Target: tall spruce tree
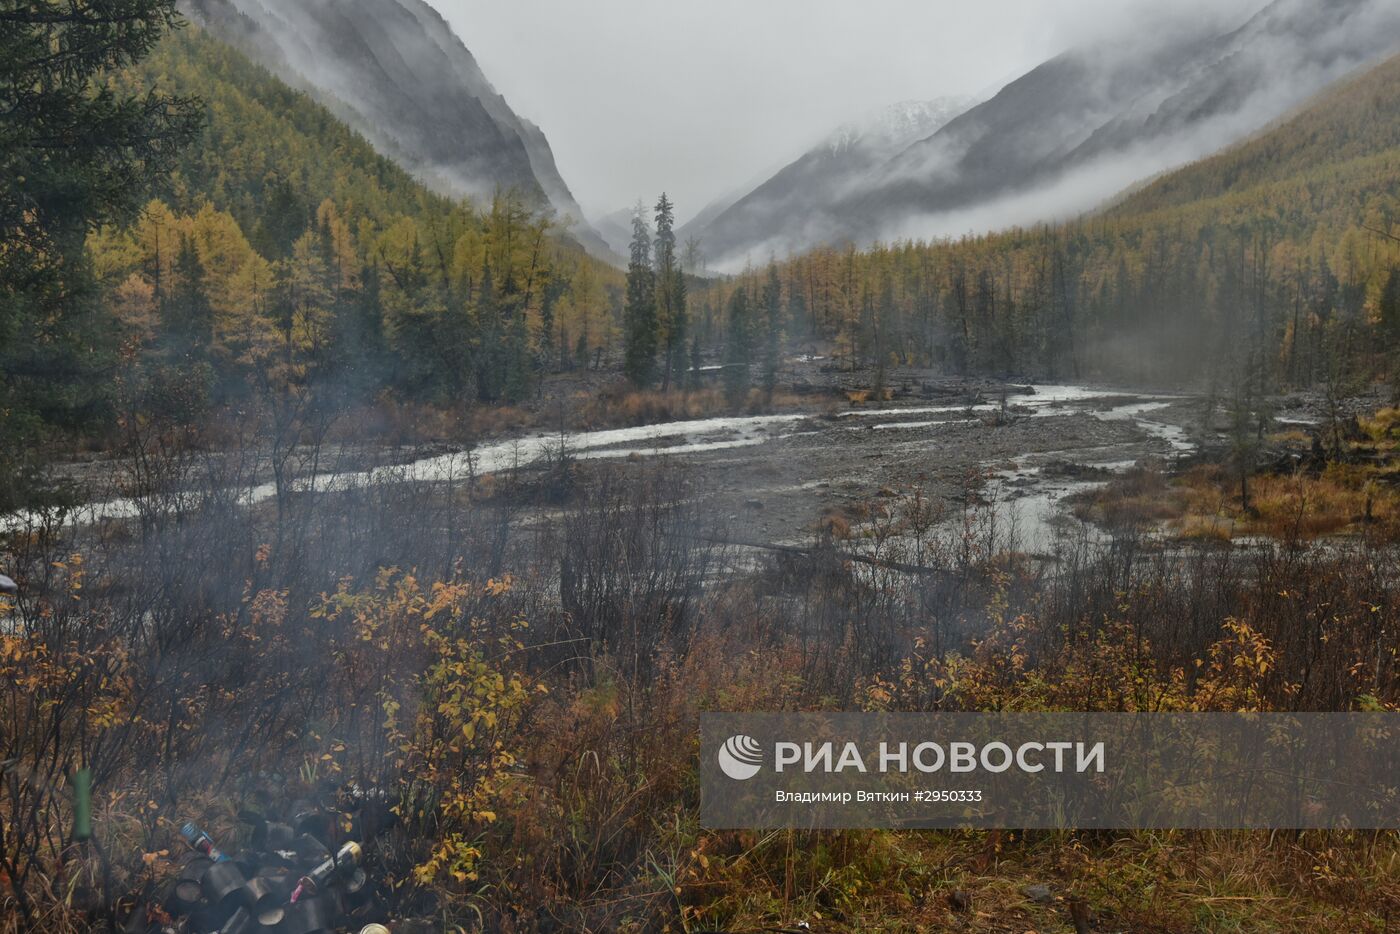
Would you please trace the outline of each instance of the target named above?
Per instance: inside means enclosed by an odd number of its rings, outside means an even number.
[[[535,362],[530,346],[527,312],[529,298],[513,275],[508,275],[502,292],[504,327],[504,354],[501,362],[502,368],[499,378],[502,397],[511,402],[518,402],[529,394],[535,375],[534,368]]]
[[[656,275],[651,263],[651,235],[643,210],[639,207],[633,219],[633,234],[627,278],[624,314],[624,371],[633,384],[640,388],[650,387],[655,381],[658,343],[658,325],[656,303]]]
[[[703,361],[699,335],[695,335],[691,339],[689,351],[689,367],[687,371],[685,384],[688,389],[696,386],[700,377]]]
[[[556,321],[556,306],[568,289],[568,280],[549,271],[545,274],[541,292],[539,319],[539,336],[537,344],[538,365],[541,370],[547,370],[558,366],[562,368],[565,356],[556,352],[559,346],[567,347],[567,332]]]
[[[674,377],[679,381],[686,367],[685,357],[687,329],[686,286],[683,267],[677,255],[677,242],[674,230],[674,205],[664,192],[655,207],[656,236],[655,245],[656,302],[658,327],[664,347],[663,386],[669,388]]]
[[[1379,323],[1382,352],[1386,359],[1385,374],[1391,383],[1391,396],[1393,401],[1400,401],[1400,266],[1390,270],[1379,301]]]
[[[333,341],[339,350],[338,365],[341,382],[349,400],[359,402],[368,401],[376,387],[390,380],[393,375],[384,362],[387,356],[383,328],[383,314],[379,265],[373,263],[366,266],[361,276],[360,288],[349,301],[348,307],[334,320],[338,330]]]
[[[137,367],[133,374],[139,374],[138,407],[153,418],[167,424],[193,424],[206,413],[214,382],[210,353],[213,337],[213,311],[205,281],[205,273],[192,238],[181,234],[174,264],[173,284],[159,302],[161,358],[153,367]]]
[[[174,268],[176,281],[168,297],[163,301],[161,311],[164,338],[172,358],[193,363],[206,359],[213,341],[214,314],[205,283],[205,272],[192,238],[182,234]]]
[[[1400,342],[1400,267],[1395,267],[1389,272],[1378,303],[1379,322],[1383,337],[1390,343]]]
[[[489,264],[484,267],[475,305],[476,339],[477,343],[473,369],[477,385],[478,401],[491,402],[499,399],[504,389],[504,372],[506,368],[506,329],[500,300],[495,289],[492,269]]]
[[[752,342],[753,338],[752,313],[750,299],[746,288],[741,287],[733,293],[728,310],[724,381],[725,393],[732,405],[743,401],[748,393],[750,385],[750,367],[753,355]]]
[[[92,298],[84,247],[86,235],[100,226],[128,221],[149,196],[151,181],[167,175],[180,149],[196,136],[202,116],[196,102],[154,93],[129,96],[98,76],[142,60],[179,21],[174,0],[29,0],[0,8],[0,243],[0,427],[0,511],[24,495],[19,477],[31,475],[26,459],[42,423],[73,424],[103,409],[102,389],[112,382],[99,376],[113,330]]]
[[[781,345],[783,325],[782,304],[782,285],[776,264],[770,262],[768,269],[768,277],[762,292],[762,309],[764,316],[763,388],[770,400],[776,388],[778,373],[781,361]]]

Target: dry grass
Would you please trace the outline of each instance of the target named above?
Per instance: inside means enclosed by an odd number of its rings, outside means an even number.
[[[1184,538],[1262,536],[1288,541],[1309,541],[1336,535],[1365,535],[1379,541],[1400,541],[1400,497],[1392,486],[1377,482],[1372,469],[1335,463],[1316,476],[1302,471],[1290,474],[1260,474],[1250,480],[1250,509],[1244,509],[1239,498],[1237,481],[1222,468],[1199,468],[1187,474],[1172,485],[1185,509],[1172,519],[1169,526]]]
[[[1187,500],[1160,470],[1146,468],[1135,468],[1115,478],[1103,487],[1075,497],[1072,501],[1073,512],[1080,519],[1094,522],[1109,528],[1141,528],[1155,526],[1167,521],[1180,519],[1187,511]]]
[[[1190,515],[1177,520],[1174,528],[1178,537],[1185,540],[1228,542],[1234,538],[1236,524],[1233,520],[1217,516]]]
[[[1400,445],[1400,407],[1392,407],[1380,410],[1373,418],[1362,421],[1362,429],[1378,444],[1383,443],[1391,445],[1393,449],[1396,445]]]
[[[882,389],[854,389],[845,391],[845,395],[850,405],[862,405],[871,401],[886,402],[893,400],[895,393],[895,389],[887,387]]]
[[[1400,409],[1387,409],[1360,423],[1362,440],[1349,443],[1342,459],[1319,470],[1300,469],[1287,473],[1260,472],[1249,479],[1249,504],[1242,502],[1238,475],[1222,463],[1199,466],[1173,478],[1151,469],[1136,469],[1095,491],[1077,497],[1073,509],[1079,517],[1112,528],[1164,528],[1181,539],[1227,541],[1242,537],[1266,537],[1284,541],[1312,541],[1330,536],[1355,535],[1381,542],[1400,542]],[[1312,438],[1299,432],[1286,432],[1271,439],[1306,457]]]
[[[716,918],[716,929],[753,930],[808,922],[814,932],[963,931],[1014,934],[1074,931],[1070,902],[1082,902],[1093,918],[1093,930],[1157,934],[1228,931],[1249,932],[1311,931],[1321,934],[1356,934],[1388,931],[1387,918],[1400,908],[1400,844],[1394,834],[1330,834],[1280,835],[1208,832],[1070,833],[851,832],[839,834],[769,833],[702,837],[698,852],[710,855],[709,867],[685,888],[685,898],[701,899],[696,930]],[[1037,902],[1025,893],[1033,886],[1049,887],[1050,901]]]

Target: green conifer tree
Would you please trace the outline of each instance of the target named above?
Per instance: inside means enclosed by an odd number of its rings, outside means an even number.
[[[750,366],[752,362],[752,314],[749,296],[746,288],[740,287],[731,298],[728,311],[724,382],[725,392],[731,404],[739,404],[747,396],[750,385]]]
[[[651,261],[651,236],[643,212],[639,209],[633,220],[633,234],[627,278],[624,318],[624,372],[636,387],[645,388],[653,385],[656,375],[656,357],[658,345],[658,326],[656,304],[656,276]]]
[[[27,495],[22,478],[34,476],[29,460],[43,422],[73,425],[106,411],[107,372],[115,329],[94,299],[85,250],[86,236],[100,226],[128,221],[150,196],[151,181],[167,176],[181,149],[195,137],[203,118],[197,102],[158,93],[125,93],[119,83],[98,79],[145,59],[180,21],[175,0],[126,0],[98,3],[87,0],[30,0],[6,3],[0,13],[0,242],[0,467],[0,512]]]
[[[207,359],[213,339],[214,314],[205,283],[205,272],[192,238],[182,235],[174,267],[176,281],[170,295],[162,304],[161,312],[164,337],[170,354],[174,359],[195,362]]]
[[[656,234],[655,239],[655,260],[657,324],[664,349],[662,379],[664,388],[669,388],[673,378],[679,378],[684,370],[687,329],[686,286],[683,266],[677,254],[677,242],[674,230],[674,205],[664,192],[655,207]]]
[[[770,401],[775,390],[781,361],[781,343],[783,326],[782,303],[782,286],[776,263],[770,263],[768,270],[768,277],[762,291],[762,306],[764,320],[763,388]]]

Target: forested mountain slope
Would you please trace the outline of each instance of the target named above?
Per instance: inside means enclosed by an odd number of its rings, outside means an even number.
[[[474,57],[437,11],[422,0],[300,0],[296,3],[275,3],[270,0],[187,0],[188,12],[220,38],[230,42],[295,86],[305,88],[384,151],[438,191],[488,200],[497,189],[516,189],[528,196],[541,197],[572,225],[573,236],[598,255],[615,259],[587,220],[557,168],[550,145],[540,128],[516,114],[482,71]]]
[[[933,243],[903,242],[865,252],[825,248],[780,267],[788,332],[833,339],[842,362],[853,364],[923,363],[951,371],[1106,378],[1176,384],[1198,379],[1258,395],[1279,387],[1325,383],[1336,386],[1400,373],[1400,247],[1387,236],[1400,226],[1400,58],[1394,58],[1323,93],[1291,117],[1234,148],[1160,178],[1100,213],[1066,224]],[[733,288],[758,294],[764,281],[756,276],[704,297],[709,308],[731,307]]]
[[[1400,197],[1400,95],[1400,57],[1321,94],[1303,110],[1248,141],[1161,178],[1124,197],[1106,213],[1124,217],[1174,209],[1200,209],[1206,202],[1221,198],[1270,200],[1286,205],[1282,187],[1308,186],[1310,196],[1306,203],[1289,204],[1294,224],[1305,226],[1319,223],[1316,210],[1334,210],[1357,198],[1388,193]]]
[[[431,191],[316,102],[195,26],[168,37],[141,66],[110,80],[136,91],[155,86],[203,101],[208,123],[201,139],[182,153],[167,192],[130,228],[103,230],[88,245],[102,288],[101,303],[114,314],[132,392],[170,394],[181,418],[198,419],[204,409],[264,392],[327,393],[348,401],[379,399],[383,394],[438,403],[522,398],[545,368],[609,342],[614,318],[604,287],[616,277],[517,197],[501,194],[480,210]],[[142,408],[165,403],[143,398]]]
[[[320,202],[327,198],[353,205],[354,216],[381,223],[398,215],[448,216],[459,209],[450,198],[433,193],[387,157],[381,155],[363,137],[301,91],[293,89],[228,44],[216,40],[195,26],[171,34],[138,69],[115,76],[112,80],[133,89],[159,86],[175,93],[197,97],[205,106],[206,123],[201,139],[181,152],[175,182],[169,196],[173,209],[190,212],[208,202],[232,214],[261,247],[271,252],[286,252]]]

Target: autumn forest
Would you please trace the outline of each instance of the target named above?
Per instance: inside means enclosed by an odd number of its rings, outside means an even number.
[[[353,0],[274,7],[245,0],[41,0],[0,5],[0,933],[265,934],[499,932],[1388,931],[1400,913],[1400,839],[1394,830],[720,830],[701,825],[699,716],[711,712],[1400,712],[1400,25],[1380,0],[1340,0],[1336,10],[1278,0],[1215,36],[1169,31],[1140,66],[1099,50],[1063,52],[981,99],[898,109],[895,123],[845,128],[748,194],[705,207],[657,190],[609,222],[584,217],[540,128],[515,114],[456,33],[452,2]],[[1108,158],[1149,165],[1132,184],[1014,223],[953,228],[959,209],[1041,191]]]

